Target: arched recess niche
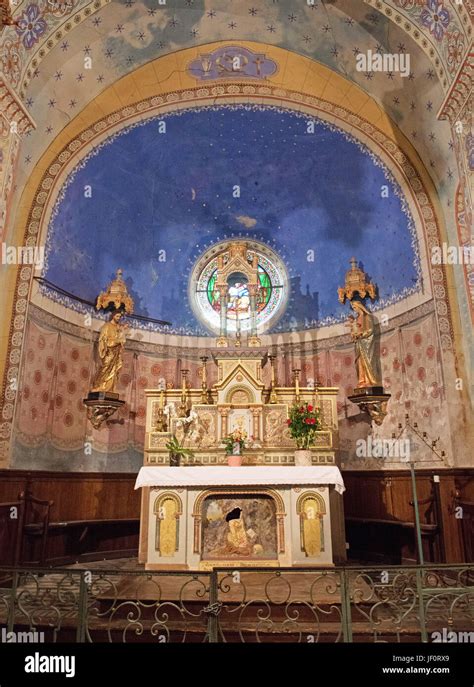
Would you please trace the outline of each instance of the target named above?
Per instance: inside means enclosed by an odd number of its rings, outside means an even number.
[[[419,317],[423,309],[436,312],[441,349],[450,357],[457,328],[448,299],[453,292],[450,273],[442,266],[430,269],[427,257],[432,246],[442,243],[445,233],[442,215],[430,177],[412,146],[385,113],[380,105],[364,91],[318,62],[276,47],[247,41],[232,41],[251,50],[263,52],[279,66],[276,74],[263,83],[250,81],[228,82],[220,80],[204,85],[197,83],[186,67],[205,47],[187,49],[157,59],[119,80],[86,107],[55,139],[36,166],[24,190],[15,223],[15,237],[19,244],[41,245],[44,241],[55,200],[67,176],[82,159],[109,136],[134,123],[162,113],[214,104],[252,103],[274,105],[319,118],[343,130],[361,142],[385,163],[402,189],[415,221],[424,280],[424,293],[404,300],[387,309],[392,326],[397,326],[397,318],[403,316],[403,323]],[[85,331],[84,338],[91,338],[91,330],[83,328],[83,316],[56,304],[51,309],[49,300],[41,295],[30,267],[22,267],[9,287],[9,305],[13,323],[8,340],[4,342],[2,365],[3,386],[0,461],[6,462],[14,412],[14,395],[7,393],[11,380],[18,377],[28,301]],[[324,339],[343,342],[348,340],[341,324],[316,330],[278,335],[278,342],[290,344]],[[156,345],[172,350],[205,348],[211,344],[211,339],[154,333]],[[275,338],[262,336],[262,346],[275,344]],[[205,46],[206,52],[226,44],[219,42]],[[94,319],[91,329],[96,333],[103,322]]]

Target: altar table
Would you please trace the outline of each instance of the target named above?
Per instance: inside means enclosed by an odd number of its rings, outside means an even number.
[[[344,485],[339,468],[332,466],[294,466],[271,468],[265,466],[159,467],[142,466],[134,488],[143,488],[139,558],[147,570],[174,569],[207,570],[217,567],[247,567],[280,566],[284,567],[325,566],[333,564],[333,540],[335,536],[330,507],[342,499]]]

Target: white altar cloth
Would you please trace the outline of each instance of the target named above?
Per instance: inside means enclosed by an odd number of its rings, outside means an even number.
[[[204,487],[223,486],[228,487],[232,486],[289,485],[301,486],[306,485],[334,485],[336,491],[341,494],[345,491],[343,479],[338,467],[333,466],[242,466],[238,467],[220,466],[171,467],[145,466],[140,469],[136,480],[135,489],[143,487],[185,487],[200,486]]]

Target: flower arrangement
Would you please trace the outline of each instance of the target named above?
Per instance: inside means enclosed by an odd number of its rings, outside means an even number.
[[[181,458],[186,457],[193,457],[194,454],[193,451],[187,448],[180,444],[176,436],[172,435],[171,439],[166,443],[166,447],[170,453],[170,465],[173,466],[179,465]]]
[[[321,427],[320,410],[307,403],[302,405],[294,404],[290,409],[287,423],[289,427],[291,437],[295,439],[298,449],[309,449],[314,442],[315,434]]]
[[[241,455],[243,451],[247,446],[246,441],[248,436],[246,430],[236,429],[229,435],[222,440],[225,446],[226,453],[229,455]]]

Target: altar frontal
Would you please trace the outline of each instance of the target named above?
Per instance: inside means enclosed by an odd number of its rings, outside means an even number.
[[[340,472],[336,466],[318,467],[290,467],[286,468],[242,467],[235,469],[224,467],[147,467],[141,468],[135,488],[142,488],[147,495],[142,504],[142,527],[140,555],[147,570],[172,569],[210,570],[215,567],[314,566],[333,565],[332,529],[338,526],[331,522],[331,499],[340,498],[344,487]]]

